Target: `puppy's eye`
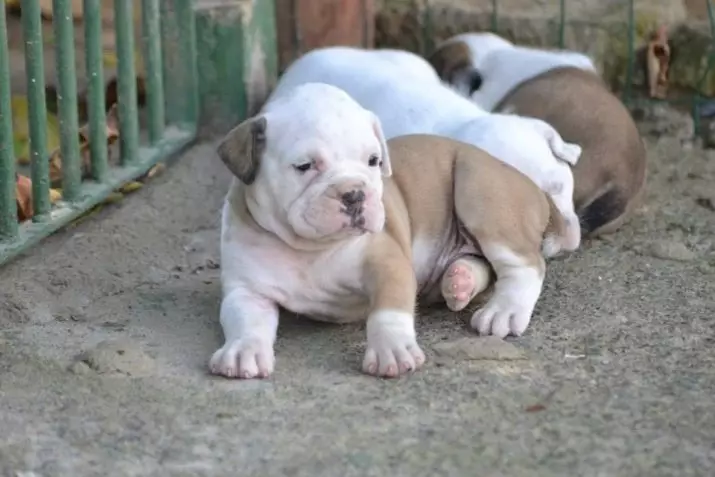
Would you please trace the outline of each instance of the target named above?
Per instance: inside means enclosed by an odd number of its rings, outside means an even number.
[[[374,155],[371,155],[368,162],[369,166],[374,167],[380,164],[379,158],[377,155],[373,154]]]
[[[297,165],[293,165],[294,169],[298,171],[300,173],[304,173],[308,171],[312,166],[312,162],[308,162],[303,164]]]

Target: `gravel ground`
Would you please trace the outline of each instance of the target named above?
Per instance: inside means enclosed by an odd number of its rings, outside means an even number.
[[[210,143],[195,146],[148,186],[72,229],[56,234],[26,256],[1,269],[0,286],[0,476],[199,476],[203,475],[284,476],[698,476],[715,475],[715,324],[715,153],[682,146],[671,111],[661,111],[646,124],[650,157],[649,186],[645,204],[622,230],[606,239],[587,242],[577,253],[549,263],[545,290],[527,335],[504,344],[478,340],[467,328],[467,318],[441,309],[421,313],[418,330],[429,360],[424,370],[401,380],[377,380],[358,373],[365,335],[362,325],[332,326],[284,316],[277,345],[277,373],[268,381],[239,382],[211,377],[206,374],[207,359],[222,341],[217,315],[219,302],[218,211],[229,180]],[[477,351],[497,345],[494,355]]]

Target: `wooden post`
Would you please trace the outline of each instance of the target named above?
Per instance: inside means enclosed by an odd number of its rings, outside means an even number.
[[[321,47],[339,45],[372,48],[374,44],[374,23],[375,9],[374,0],[276,0],[276,20],[278,35],[279,67],[281,72],[295,59],[307,51]]]

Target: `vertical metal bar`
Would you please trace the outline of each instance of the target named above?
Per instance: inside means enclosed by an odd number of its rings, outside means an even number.
[[[426,0],[424,7],[422,34],[421,49],[422,56],[426,56],[432,53],[433,47],[432,43],[433,37],[432,10],[430,1]]]
[[[11,104],[11,92],[6,14],[4,6],[0,10],[0,241],[6,241],[14,239],[18,233],[16,201],[15,194],[15,159],[14,155]]]
[[[164,88],[166,99],[166,118],[168,123],[182,127],[196,128],[199,108],[198,97],[198,89],[196,25],[193,0],[161,0],[161,17]]]
[[[31,173],[33,204],[33,222],[45,221],[50,209],[49,186],[49,165],[46,149],[47,145],[46,132],[47,122],[45,92],[41,14],[39,0],[23,0],[21,4],[27,84],[28,110],[28,125],[30,140]]]
[[[496,34],[498,34],[498,0],[492,0],[492,4],[491,27],[491,31]]]
[[[69,201],[75,200],[80,196],[81,176],[81,168],[78,141],[77,95],[73,16],[71,0],[53,0],[53,23],[55,39],[55,51],[58,82],[58,104],[62,161],[62,189],[63,199]]]
[[[559,48],[563,49],[565,45],[565,33],[566,13],[566,9],[565,0],[560,0],[560,7],[559,40]]]
[[[631,94],[635,62],[634,54],[635,34],[635,21],[634,0],[628,0],[628,30],[627,34],[628,38],[628,50],[626,78],[626,82],[624,90],[625,94],[625,102],[628,103],[631,98]]]
[[[120,129],[120,158],[122,165],[128,165],[138,161],[138,143],[139,139],[136,76],[134,60],[133,11],[133,0],[115,0],[114,4],[117,62],[118,106]]]
[[[104,78],[102,56],[102,25],[101,0],[84,0],[83,7],[85,46],[85,56],[88,84],[88,112],[92,177],[99,182],[107,181],[108,163],[105,101]]]
[[[147,89],[148,115],[148,127],[149,139],[152,145],[161,139],[164,129],[165,119],[161,53],[160,19],[159,0],[142,0],[142,32],[144,52],[144,63]]]

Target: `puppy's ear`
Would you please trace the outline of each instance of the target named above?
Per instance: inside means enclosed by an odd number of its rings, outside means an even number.
[[[392,174],[391,159],[390,161],[389,151],[379,118],[374,113],[370,112],[371,118],[372,118],[373,130],[380,144],[381,153],[380,156],[380,166],[382,177],[390,177]]]
[[[444,44],[436,49],[427,59],[436,71],[442,80],[452,84],[455,73],[461,70],[467,69],[472,66],[471,53],[468,46],[463,41],[455,41]]]
[[[258,116],[245,120],[229,132],[216,149],[220,158],[232,173],[246,185],[252,184],[255,180],[265,148],[267,121],[264,116]]]

